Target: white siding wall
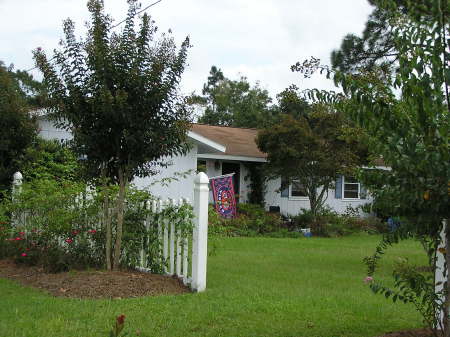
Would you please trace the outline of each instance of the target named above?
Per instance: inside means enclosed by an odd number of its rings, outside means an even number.
[[[280,213],[287,215],[297,215],[300,211],[301,208],[310,209],[309,199],[305,198],[295,198],[281,197],[281,193],[276,191],[280,189],[281,184],[281,180],[279,177],[278,179],[272,180],[267,183],[266,196],[265,194],[266,208],[270,206],[280,206]],[[345,213],[348,206],[356,208],[357,207],[365,204],[371,202],[370,196],[365,199],[354,200],[336,199],[334,189],[330,189],[326,203],[332,209],[339,213]]]
[[[188,198],[192,201],[193,199],[193,188],[194,178],[196,174],[197,150],[197,146],[194,146],[186,156],[177,156],[171,159],[172,165],[166,168],[161,168],[159,174],[151,177],[141,178],[134,178],[133,183],[140,189],[148,188],[154,195],[162,199],[173,198],[173,199]],[[39,129],[39,135],[45,139],[49,139],[68,140],[73,138],[70,132],[57,128],[50,122],[43,118],[38,119]],[[178,180],[165,185],[160,183],[152,184],[164,178],[171,178],[175,176],[175,173],[187,172],[188,171],[192,172],[185,178],[178,178]]]
[[[192,201],[193,199],[193,193],[194,179],[196,175],[197,161],[197,146],[194,146],[188,154],[184,156],[177,156],[171,159],[172,164],[166,168],[161,168],[159,174],[151,177],[142,178],[136,177],[132,182],[140,189],[149,189],[152,194],[162,199],[173,198],[171,199],[188,198]],[[161,180],[165,178],[173,178],[175,177],[179,180],[173,180],[169,183],[161,183]],[[176,177],[179,173],[187,172],[190,171],[189,175],[186,178]]]
[[[38,119],[39,135],[43,138],[48,140],[52,139],[63,140],[68,140],[72,139],[72,137],[71,133],[65,130],[60,129],[54,126],[53,123],[41,117]]]

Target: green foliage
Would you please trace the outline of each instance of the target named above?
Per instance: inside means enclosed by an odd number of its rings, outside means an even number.
[[[375,234],[385,232],[388,226],[375,216],[368,216],[362,217],[357,210],[349,209],[343,214],[339,214],[331,209],[329,208],[324,208],[317,214],[313,214],[311,210],[302,208],[298,215],[292,219],[293,227],[297,229],[304,228],[310,228],[313,235],[327,237],[336,237],[365,232],[371,234]]]
[[[24,183],[20,193],[14,194],[12,198],[4,199],[0,205],[0,217],[10,224],[7,230],[10,239],[1,243],[10,246],[7,250],[17,262],[41,266],[50,271],[54,272],[76,268],[85,268],[91,266],[101,266],[104,253],[104,243],[98,223],[99,221],[98,204],[91,193],[86,192],[86,185],[79,183],[67,181],[41,180],[36,179],[28,183]]]
[[[38,48],[34,53],[36,64],[44,75],[44,83],[48,91],[49,117],[58,122],[60,126],[71,131],[74,137],[74,145],[79,154],[88,156],[86,162],[99,175],[98,169],[107,165],[110,177],[119,178],[119,168],[130,179],[137,174],[142,175],[153,174],[157,167],[150,165],[165,156],[171,156],[186,152],[186,132],[188,128],[188,114],[183,101],[177,94],[177,86],[184,68],[189,44],[188,38],[183,42],[181,48],[177,52],[173,38],[165,34],[158,40],[156,34],[157,28],[146,13],[142,17],[139,31],[134,31],[135,15],[139,7],[137,1],[129,1],[128,15],[123,30],[119,33],[112,33],[111,18],[104,13],[103,0],[90,0],[88,4],[91,20],[86,39],[78,41],[75,37],[74,23],[68,18],[64,23],[65,38],[62,42],[62,50],[55,52],[55,61],[49,61],[42,50]]]
[[[267,153],[268,163],[266,167],[269,177],[283,177],[288,183],[295,179],[303,186],[306,194],[309,198],[312,212],[316,215],[324,204],[330,188],[333,188],[336,177],[340,174],[351,174],[352,171],[361,161],[353,146],[342,136],[345,125],[345,120],[342,114],[334,111],[326,105],[313,105],[306,111],[298,111],[296,118],[294,113],[283,115],[279,123],[265,129],[259,133],[256,141],[261,151]],[[295,98],[296,102],[302,100],[291,92],[289,96]]]
[[[12,181],[12,176],[19,168],[19,162],[24,154],[26,148],[32,143],[36,136],[37,132],[37,128],[34,119],[29,115],[26,102],[22,96],[20,91],[10,72],[4,66],[0,61],[0,127],[2,131],[0,135],[0,190],[8,189]]]
[[[111,18],[105,14],[103,0],[89,0],[87,6],[91,17],[86,40],[76,40],[73,20],[64,20],[64,38],[61,43],[62,50],[56,50],[53,58],[49,60],[40,48],[34,51],[35,62],[44,75],[44,84],[48,92],[48,102],[49,118],[55,121],[59,127],[72,131],[74,148],[79,155],[86,156],[85,164],[91,177],[109,178],[111,183],[120,185],[117,206],[117,234],[114,246],[114,268],[118,268],[122,237],[126,186],[134,176],[147,176],[156,174],[161,167],[165,167],[170,164],[163,159],[186,153],[189,149],[187,134],[189,127],[190,112],[178,91],[178,85],[185,67],[189,38],[185,39],[178,50],[171,34],[162,34],[159,40],[156,34],[157,28],[146,13],[141,17],[139,29],[135,30],[135,18],[139,9],[138,0],[130,0],[127,18],[122,32],[113,32]]]
[[[55,140],[45,140],[41,138],[37,138],[33,144],[25,150],[24,156],[19,163],[19,169],[26,181],[37,179],[42,180],[42,179],[49,180],[53,179],[60,180],[81,180],[82,172],[81,166],[75,153],[68,147]]]
[[[450,101],[449,86],[450,82],[448,37],[450,33],[450,5],[448,1],[434,0],[425,2],[416,1],[373,0],[375,6],[386,13],[387,23],[390,27],[389,41],[397,53],[397,66],[391,74],[381,67],[376,66],[356,73],[341,71],[332,72],[316,64],[312,67],[326,72],[343,89],[344,95],[314,91],[310,92],[310,96],[331,103],[347,112],[368,134],[371,148],[390,166],[391,171],[369,170],[361,172],[361,177],[376,199],[376,206],[386,214],[405,217],[409,220],[399,228],[408,228],[409,232],[398,231],[394,236],[385,236],[374,256],[366,260],[369,266],[369,272],[373,272],[385,249],[400,239],[402,235],[418,236],[429,241],[427,252],[431,267],[434,263],[433,255],[440,240],[440,231],[444,220],[450,218],[450,195],[448,187],[450,180]],[[431,328],[435,328],[434,319],[427,314],[434,310],[444,310],[444,336],[450,336],[450,316],[447,311],[450,300],[450,283],[447,282],[442,293],[447,305],[436,305],[420,275],[400,273],[396,282],[397,287],[405,286],[424,304],[425,309],[418,308]],[[450,229],[447,225],[445,234],[447,244],[446,251],[450,251]],[[450,254],[446,254],[445,270],[450,264]],[[411,280],[422,285],[420,294]],[[303,70],[302,65],[296,64],[293,69]]]
[[[428,223],[422,223],[422,229],[417,233],[417,220],[413,218],[411,222],[403,218],[400,225],[396,230],[385,233],[381,241],[377,246],[373,255],[365,258],[364,260],[368,268],[368,274],[370,278],[380,266],[381,259],[385,254],[388,248],[402,241],[410,239],[414,239],[420,242],[426,253],[428,258],[429,270],[423,271],[415,265],[409,263],[407,259],[399,257],[392,274],[394,279],[394,286],[390,287],[379,281],[371,282],[370,286],[374,293],[378,293],[383,294],[386,298],[390,298],[395,302],[398,300],[407,303],[412,303],[416,309],[422,316],[424,323],[431,327],[437,327],[443,331],[442,323],[439,318],[444,299],[445,289],[441,291],[436,291],[435,274],[436,254],[442,254],[436,251],[437,246],[436,235],[430,234],[433,227]]]
[[[5,199],[0,205],[0,258],[11,257],[20,263],[39,265],[52,272],[62,271],[74,268],[85,269],[91,267],[105,267],[105,225],[102,213],[104,194],[108,192],[111,202],[117,202],[118,188],[112,187],[107,191],[97,192],[78,182],[35,179],[23,184],[20,193],[14,194],[13,198]],[[170,224],[174,224],[176,231],[183,237],[190,237],[193,229],[193,212],[190,204],[172,205],[156,212],[150,207],[153,198],[149,193],[130,186],[126,193],[127,206],[124,216],[125,229],[123,237],[123,249],[120,258],[121,267],[133,268],[140,265],[142,259],[146,266],[154,272],[162,272],[167,263],[162,258],[162,248],[158,231],[158,224],[161,224],[161,231]],[[111,222],[113,237],[117,236],[117,220]],[[140,255],[143,248],[144,255]]]
[[[45,89],[42,83],[34,79],[32,75],[25,71],[19,70],[13,71],[13,64],[8,69],[9,72],[16,85],[16,88],[22,98],[30,109],[37,109],[41,108],[46,104],[44,103],[45,97]]]
[[[257,204],[263,207],[265,206],[266,181],[265,168],[263,164],[259,163],[248,162],[244,164],[248,171],[248,175],[244,177],[244,180],[250,180],[250,190],[248,193],[248,199],[250,204]]]
[[[223,236],[247,236],[251,237],[256,236],[281,237],[301,237],[300,233],[291,231],[287,228],[283,226],[283,221],[279,214],[274,214],[266,212],[259,204],[250,204],[240,203],[238,206],[238,213],[237,217],[230,219],[222,218],[216,211],[213,206],[210,206],[209,211],[209,232],[212,236],[216,235]]]
[[[204,85],[202,92],[203,96],[192,95],[190,103],[199,105],[205,109],[204,114],[200,117],[198,121],[205,124],[253,128],[260,128],[271,123],[275,112],[274,108],[270,106],[271,99],[267,90],[261,88],[258,83],[252,87],[246,77],[242,77],[238,80],[231,80],[225,77],[220,69],[212,65],[208,81]]]

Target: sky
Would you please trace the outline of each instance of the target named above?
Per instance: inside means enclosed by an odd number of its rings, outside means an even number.
[[[163,0],[146,11],[155,21],[161,32],[171,29],[178,45],[189,35],[192,47],[188,52],[188,65],[182,78],[181,87],[182,93],[200,92],[212,65],[219,67],[227,78],[236,79],[245,75],[252,84],[259,82],[261,87],[267,89],[272,97],[293,83],[301,89],[313,88],[334,89],[333,83],[319,74],[305,80],[300,74],[290,72],[290,66],[298,61],[302,61],[312,56],[319,58],[328,65],[331,51],[338,48],[344,36],[349,33],[360,34],[372,9],[366,0]],[[69,17],[75,22],[77,36],[85,37],[85,23],[89,18],[85,0],[0,0],[0,59],[8,65],[13,62],[16,69],[29,69],[33,67],[32,50],[40,46],[50,57],[62,36],[62,21]],[[118,22],[125,18],[127,7],[126,0],[104,0],[106,11]],[[156,0],[141,0],[143,8]],[[40,75],[36,69],[31,73],[39,79]],[[123,28],[123,24],[115,29]]]

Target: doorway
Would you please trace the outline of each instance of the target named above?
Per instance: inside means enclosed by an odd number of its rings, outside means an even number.
[[[234,173],[233,178],[233,182],[235,194],[238,195],[240,194],[240,163],[226,162],[222,162],[222,175],[224,175]],[[236,199],[236,202],[239,202],[239,197],[237,195]]]

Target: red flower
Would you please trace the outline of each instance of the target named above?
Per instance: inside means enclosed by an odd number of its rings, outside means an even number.
[[[23,239],[24,238],[18,237],[17,236],[14,240],[18,241]]]
[[[25,234],[25,232],[19,232],[20,237],[21,236],[24,236]]]
[[[72,233],[74,236],[78,234],[80,232],[77,230],[73,231]]]
[[[124,325],[125,315],[121,314],[123,315],[119,315],[116,319],[116,322],[115,327],[111,335],[115,336],[119,336],[124,327]]]
[[[117,323],[122,325],[123,323],[124,325],[124,321],[126,316],[122,314],[123,315],[119,315],[117,318]]]
[[[26,257],[28,255],[26,253],[22,253],[21,255],[22,257]]]
[[[93,234],[95,234],[97,231],[93,229],[92,230],[88,230],[88,233]]]
[[[66,239],[65,242],[69,244],[73,242],[74,241],[70,238]]]

